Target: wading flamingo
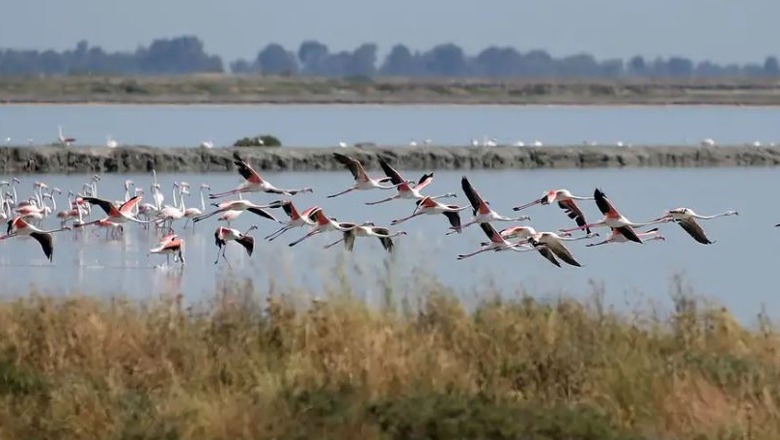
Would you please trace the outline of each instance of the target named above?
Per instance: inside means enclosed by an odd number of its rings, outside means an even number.
[[[251,257],[254,247],[254,238],[247,234],[258,227],[253,225],[244,233],[242,233],[238,230],[224,227],[218,227],[214,232],[215,243],[218,247],[217,257],[214,263],[215,265],[219,262],[220,251],[223,258],[230,268],[230,264],[225,255],[227,241],[234,241],[244,247],[247,253],[248,257]]]
[[[663,216],[656,220],[660,220],[670,218],[681,226],[693,239],[702,244],[711,244],[716,243],[708,238],[703,228],[696,221],[696,219],[707,220],[726,216],[739,215],[737,211],[733,210],[726,211],[721,213],[707,216],[698,214],[690,208],[680,207],[681,208],[670,209],[664,212]]]
[[[388,198],[373,202],[366,202],[365,205],[375,205],[397,199],[422,199],[424,196],[418,192],[431,183],[433,179],[433,173],[424,174],[416,184],[413,184],[403,178],[398,171],[393,168],[388,162],[380,158],[379,162],[386,175],[390,178],[391,182],[397,189],[397,194]],[[436,196],[429,196],[433,199],[455,197],[457,196],[453,193],[447,193]]]
[[[62,146],[70,146],[74,141],[75,143],[76,139],[72,137],[66,137],[64,134],[63,129],[61,125],[58,125],[58,137],[59,141]]]
[[[186,221],[184,227],[185,228],[190,220],[203,214],[206,211],[204,195],[204,190],[211,190],[210,185],[203,183],[200,187],[200,196],[201,208],[186,208],[184,214],[187,219],[187,223]],[[186,194],[190,194],[187,190]],[[193,230],[194,228],[194,222],[193,224]]]
[[[238,172],[246,181],[237,188],[226,192],[208,195],[210,199],[220,198],[225,196],[251,192],[262,192],[292,196],[299,193],[313,192],[312,188],[307,187],[299,189],[281,189],[274,186],[269,182],[263,179],[260,174],[253,169],[236,151],[233,153],[234,163],[238,168]]]
[[[333,194],[327,196],[327,198],[333,198],[350,192],[356,190],[387,189],[395,189],[398,185],[394,184],[388,185],[381,185],[392,181],[392,177],[387,177],[376,179],[369,177],[361,162],[349,156],[336,152],[333,153],[336,160],[344,165],[351,173],[355,181],[353,186],[343,191]]]
[[[346,249],[353,252],[355,237],[373,237],[378,238],[384,248],[388,253],[392,253],[394,246],[392,238],[402,235],[407,235],[406,231],[399,231],[391,233],[388,228],[376,226],[373,222],[366,222],[351,229],[343,232],[343,237],[336,241],[323,247],[327,249],[343,241]]]
[[[149,250],[147,256],[154,254],[162,254],[166,255],[166,265],[168,265],[170,261],[170,255],[174,255],[174,262],[180,262],[183,267],[185,263],[184,254],[184,248],[185,244],[183,239],[181,239],[171,230],[169,230],[169,234],[161,238],[157,245]]]
[[[583,226],[587,224],[585,217],[581,210],[575,202],[575,200],[594,200],[594,197],[576,196],[572,195],[570,191],[566,189],[548,190],[541,198],[521,206],[514,207],[512,211],[519,211],[538,204],[543,205],[548,205],[557,202],[559,207],[564,210],[568,217],[574,220],[578,226]],[[586,227],[586,233],[590,233],[590,229]]]
[[[142,221],[138,219],[134,216],[133,209],[135,205],[139,203],[141,199],[141,195],[136,195],[124,203],[118,206],[107,200],[101,199],[94,197],[83,197],[83,200],[88,203],[98,205],[108,215],[105,219],[118,224],[123,224],[129,221],[141,224],[147,224],[155,220]],[[80,226],[85,226],[96,223],[98,221],[86,222]]]
[[[599,210],[604,214],[604,218],[596,223],[588,224],[569,229],[561,229],[560,232],[571,232],[577,230],[598,227],[608,227],[616,229],[629,240],[638,243],[642,243],[642,241],[637,235],[634,228],[673,221],[672,217],[665,217],[644,223],[636,223],[632,222],[618,212],[600,189],[596,188],[594,192],[594,197]]]

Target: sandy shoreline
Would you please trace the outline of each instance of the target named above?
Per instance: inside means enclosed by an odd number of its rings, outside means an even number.
[[[719,167],[780,166],[780,147],[728,146],[639,146],[627,147],[605,146],[485,147],[435,146],[389,146],[354,148],[283,147],[277,148],[207,148],[126,146],[113,149],[106,147],[75,147],[29,146],[29,147],[0,147],[0,168],[5,174],[20,173],[134,173],[148,172],[154,169],[159,172],[226,172],[234,170],[231,153],[238,151],[260,171],[318,171],[343,170],[343,166],[334,159],[332,153],[336,151],[354,156],[363,162],[367,169],[379,169],[378,158],[385,157],[400,169],[431,170],[477,169],[554,169],[645,167]]]

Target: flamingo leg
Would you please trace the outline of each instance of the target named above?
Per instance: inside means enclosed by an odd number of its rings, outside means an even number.
[[[419,211],[409,216],[391,221],[391,225],[396,225],[406,221],[410,219],[423,214],[423,212]]]
[[[326,198],[332,198],[337,197],[344,194],[348,193],[356,189],[354,186],[343,191],[333,194],[326,196]]]
[[[323,231],[321,229],[317,229],[306,234],[306,235],[299,239],[289,244],[290,247],[294,246],[308,238],[321,232]]]
[[[221,250],[222,250],[222,246],[220,246],[219,248],[218,246],[217,254],[216,258],[214,262],[215,265],[218,264],[219,259]]]
[[[264,238],[270,241],[271,241],[278,237],[288,230],[292,228],[292,226],[287,225],[289,226],[284,226],[281,228],[272,233],[265,237]]]
[[[610,243],[610,242],[613,241],[608,239],[597,243],[591,243],[584,245],[587,247],[591,247],[598,246]]]
[[[343,236],[342,238],[336,241],[325,246],[324,245],[324,249],[328,249],[344,241],[344,240]]]
[[[481,249],[477,251],[467,254],[459,254],[457,258],[459,260],[460,260],[471,257],[480,253],[488,251],[493,250],[493,247],[488,246]]]
[[[401,195],[397,194],[393,196],[388,198],[373,202],[365,202],[366,205],[374,205],[378,204],[383,203],[394,200],[399,198],[400,196]]]

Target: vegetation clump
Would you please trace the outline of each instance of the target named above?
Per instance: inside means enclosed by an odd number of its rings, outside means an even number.
[[[333,294],[313,303],[291,294],[261,299],[252,289],[229,286],[208,304],[183,305],[178,299],[142,303],[120,299],[104,300],[88,297],[30,297],[0,302],[0,438],[165,438],[169,439],[308,438],[383,439],[476,438],[553,440],[656,439],[780,439],[780,338],[766,318],[754,330],[743,328],[726,311],[690,298],[677,297],[675,310],[666,316],[654,310],[620,313],[606,308],[599,296],[581,301],[566,299],[544,302],[529,297],[485,300],[469,311],[456,298],[437,292],[420,292],[421,302],[417,308],[372,308],[347,294]]]
[[[238,140],[234,142],[233,146],[238,147],[281,147],[282,145],[281,141],[275,136],[266,134],[267,135],[260,135],[252,137],[245,137]]]

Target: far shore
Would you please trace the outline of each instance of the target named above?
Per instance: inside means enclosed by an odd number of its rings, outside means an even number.
[[[29,104],[57,105],[78,104],[177,105],[250,105],[267,104],[284,105],[480,105],[647,106],[713,105],[732,106],[780,106],[780,84],[770,79],[691,79],[687,80],[649,79],[503,79],[360,78],[343,79],[225,75],[188,75],[157,77],[91,76],[57,77],[0,77],[0,105]]]

